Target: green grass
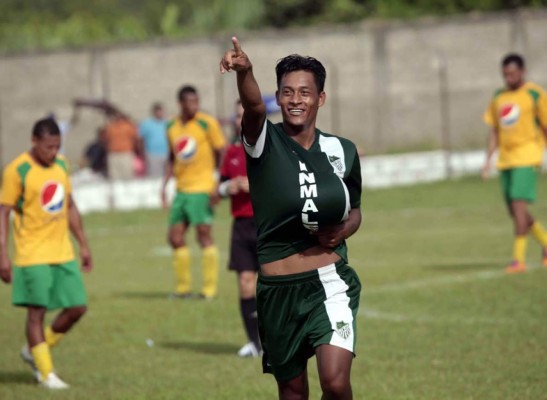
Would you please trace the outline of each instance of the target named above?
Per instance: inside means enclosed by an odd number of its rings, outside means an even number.
[[[350,259],[363,281],[357,348],[352,377],[355,399],[482,399],[547,399],[547,269],[540,267],[539,246],[530,240],[528,255],[531,271],[518,276],[505,276],[502,269],[510,257],[512,232],[495,180],[487,183],[470,179],[363,193],[363,225],[350,242]],[[166,215],[158,210],[86,216],[85,221],[95,258],[95,271],[86,277],[90,309],[84,319],[54,352],[55,366],[72,388],[64,393],[46,393],[32,383],[30,372],[17,355],[23,340],[24,311],[10,307],[10,287],[0,285],[0,399],[276,399],[276,388],[272,376],[262,375],[260,360],[236,358],[235,353],[245,340],[239,316],[235,275],[221,268],[219,297],[211,302],[166,299],[173,285],[168,248],[164,245]],[[225,203],[219,209],[215,233],[221,252],[221,263],[225,266],[230,221]],[[538,203],[531,210],[547,223],[547,177],[543,177]],[[314,359],[309,364],[312,400],[320,397]],[[151,349],[144,343],[148,337],[156,342]],[[196,264],[194,275],[199,288],[199,269]]]

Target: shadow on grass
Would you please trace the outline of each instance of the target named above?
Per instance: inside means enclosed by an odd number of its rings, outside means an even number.
[[[238,347],[231,344],[216,343],[210,342],[163,342],[159,343],[160,347],[173,350],[188,350],[200,353],[209,354],[236,354],[239,349]]]
[[[168,300],[170,294],[167,292],[123,292],[121,293],[116,293],[115,296],[116,297],[140,299],[157,299]]]
[[[424,266],[423,269],[432,271],[443,272],[456,272],[477,271],[498,270],[503,269],[504,266],[503,263],[488,261],[490,262],[467,262],[450,264],[428,265]]]
[[[33,376],[29,372],[17,371],[0,371],[0,384],[18,383],[25,384],[30,384],[35,382]]]

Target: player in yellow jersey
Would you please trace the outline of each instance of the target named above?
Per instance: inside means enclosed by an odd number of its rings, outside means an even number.
[[[55,374],[50,351],[85,313],[87,300],[82,278],[70,239],[69,230],[79,243],[83,271],[92,270],[92,260],[79,212],[71,196],[71,185],[65,160],[58,154],[61,144],[60,127],[51,119],[43,119],[36,122],[33,129],[31,150],[20,155],[4,169],[0,202],[0,278],[7,283],[13,282],[12,301],[14,305],[27,308],[26,332],[27,342],[21,352],[22,359],[32,366],[40,385],[52,389],[63,389],[69,386]],[[15,246],[15,255],[12,268],[8,252],[9,217],[12,212],[16,215],[13,222]],[[47,310],[62,309],[51,325],[44,329],[44,318]]]
[[[487,177],[490,169],[490,161],[495,151],[499,150],[497,164],[500,174],[503,193],[510,214],[514,222],[515,237],[513,248],[513,260],[506,269],[509,274],[526,271],[525,259],[528,233],[531,233],[543,248],[543,265],[547,267],[547,233],[539,221],[535,220],[528,211],[527,206],[536,199],[537,182],[545,146],[545,136],[547,132],[547,93],[539,86],[525,80],[525,61],[519,54],[508,54],[502,61],[502,71],[506,86],[496,92],[484,114],[484,122],[491,127],[486,160],[482,172],[483,179]]]
[[[176,277],[176,288],[173,296],[184,298],[192,296],[191,279],[191,254],[185,240],[186,232],[191,225],[196,227],[197,239],[202,251],[203,286],[199,297],[209,299],[216,296],[218,279],[218,252],[213,240],[211,225],[213,221],[212,207],[218,200],[215,172],[218,167],[226,142],[225,138],[218,122],[214,117],[199,111],[199,95],[193,86],[183,86],[178,93],[180,116],[168,123],[167,132],[170,154],[165,173],[162,188],[162,204],[167,207],[165,188],[170,177],[174,176],[176,180],[177,193],[170,210],[168,240],[174,251],[173,264]]]

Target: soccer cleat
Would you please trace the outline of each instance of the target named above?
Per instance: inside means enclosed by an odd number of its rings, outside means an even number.
[[[203,294],[204,293],[200,293],[197,295],[197,299],[204,300],[212,300],[216,297],[215,296],[211,296]]]
[[[169,295],[169,299],[190,299],[194,298],[194,294],[190,292],[182,293],[174,292]]]
[[[513,261],[512,261],[510,265],[506,267],[505,272],[509,274],[520,273],[524,272],[526,271],[526,267],[525,263],[515,260]]]
[[[20,357],[21,355],[22,360],[30,366],[32,370],[34,375],[39,382],[40,380],[40,374],[37,368],[33,357],[27,344],[25,344],[22,348],[20,352]]]
[[[70,386],[63,381],[53,372],[52,372],[48,374],[48,375],[45,379],[41,379],[39,382],[40,385],[48,389],[66,389]]]
[[[261,355],[261,351],[258,350],[256,346],[253,342],[250,342],[246,344],[238,351],[237,355],[244,358],[251,357],[258,357]]]

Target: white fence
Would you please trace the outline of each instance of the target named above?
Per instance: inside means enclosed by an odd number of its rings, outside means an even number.
[[[382,188],[443,180],[450,176],[455,177],[479,173],[484,161],[484,151],[475,151],[447,154],[441,151],[427,152],[393,155],[362,157],[361,165],[363,184],[364,188]],[[73,195],[82,213],[99,212],[110,210],[121,210],[152,209],[161,207],[160,196],[161,179],[143,179],[121,182],[111,182],[95,179],[80,173],[73,176]],[[168,186],[168,197],[172,198],[175,192],[175,185],[172,180]]]

